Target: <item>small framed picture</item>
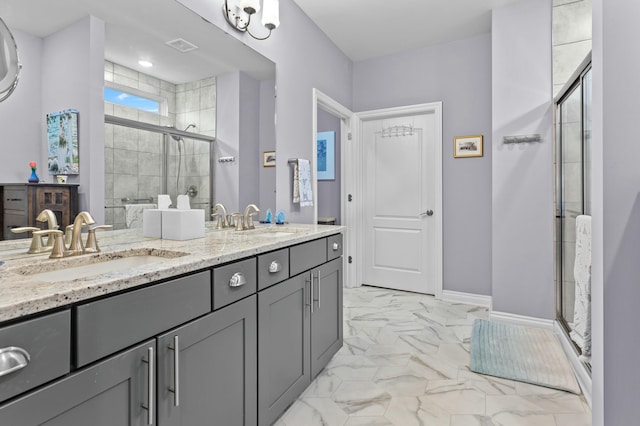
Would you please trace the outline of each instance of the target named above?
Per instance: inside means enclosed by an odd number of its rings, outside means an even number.
[[[479,157],[483,156],[483,135],[474,135],[472,136],[466,136],[454,137],[454,158]]]
[[[275,151],[266,151],[264,152],[263,153],[263,167],[275,167],[276,163],[276,155]]]

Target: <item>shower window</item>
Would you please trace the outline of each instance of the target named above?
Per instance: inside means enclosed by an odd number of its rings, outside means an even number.
[[[555,199],[556,221],[556,317],[567,333],[573,329],[574,323],[575,290],[574,271],[576,236],[576,216],[591,214],[590,178],[591,174],[590,148],[591,126],[591,71],[590,58],[587,58],[576,73],[570,84],[556,97],[556,115],[555,119],[556,133],[555,165],[556,169]],[[577,344],[575,349],[579,352]]]
[[[164,116],[168,116],[168,102],[166,98],[161,96],[131,87],[118,84],[111,82],[105,82],[103,93],[104,101],[114,104],[132,108],[136,110],[157,114]]]

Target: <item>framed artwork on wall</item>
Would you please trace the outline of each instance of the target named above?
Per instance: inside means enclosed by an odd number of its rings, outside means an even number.
[[[276,155],[275,151],[266,151],[264,152],[263,153],[263,167],[275,167],[276,163]]]
[[[318,132],[317,137],[317,180],[335,180],[335,131],[328,131],[326,132]]]
[[[78,111],[74,109],[70,109],[62,111],[47,114],[48,166],[49,175],[79,175],[79,149],[78,126]]]
[[[481,157],[483,156],[483,135],[474,135],[472,136],[466,136],[454,137],[454,158]]]

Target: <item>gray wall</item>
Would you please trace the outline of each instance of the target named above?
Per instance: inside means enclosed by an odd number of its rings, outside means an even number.
[[[14,36],[19,49],[20,59],[23,66],[17,88],[12,95],[0,104],[0,127],[2,131],[0,142],[4,158],[9,155],[10,161],[3,161],[0,171],[0,182],[7,183],[14,183],[27,182],[30,174],[29,161],[36,161],[38,165],[37,175],[42,179],[51,182],[51,178],[47,174],[46,156],[41,148],[40,142],[43,138],[43,130],[45,126],[45,119],[41,113],[41,63],[43,44],[42,39],[18,31],[12,30]]]
[[[240,205],[238,211],[242,213],[247,205],[259,203],[260,194],[258,181],[261,164],[261,159],[259,153],[260,117],[260,82],[250,77],[243,73],[240,73],[240,120],[241,120],[239,145],[240,155],[239,198]]]
[[[259,181],[260,191],[259,206],[261,209],[260,218],[265,219],[267,209],[270,209],[275,215],[276,197],[276,171],[275,167],[262,167],[262,153],[266,151],[276,151],[275,126],[275,81],[271,80],[265,80],[260,82],[260,127],[259,144],[260,142],[259,155],[260,160],[259,169]]]
[[[317,88],[346,107],[351,108],[352,84],[352,63],[302,11],[292,0],[280,0],[280,16],[282,24],[269,39],[262,41],[253,40],[247,35],[230,29],[221,12],[224,0],[178,0],[183,4],[276,63],[276,81],[277,93],[276,104],[277,124],[276,129],[277,151],[276,182],[276,207],[288,213],[287,218],[291,222],[309,223],[313,221],[313,207],[300,208],[292,203],[292,184],[287,159],[292,157],[311,159],[314,140],[310,131],[312,120],[312,88]]]
[[[341,120],[318,107],[317,116],[317,132],[331,131],[335,131],[335,180],[318,180],[318,192],[317,196],[318,212],[318,217],[336,217],[336,224],[341,224],[341,205],[340,201],[341,193],[341,150],[340,146],[341,136]]]
[[[443,277],[444,289],[483,295],[491,295],[491,164],[492,160],[491,113],[491,39],[489,34],[461,41],[360,62],[354,64],[353,83],[354,111],[361,111],[438,101],[443,101],[443,205],[439,214],[443,214],[444,266]],[[484,134],[484,158],[453,159],[453,136]],[[460,259],[464,259],[464,267],[460,267]]]
[[[524,0],[510,6],[494,9],[492,17],[492,96],[493,156],[492,199],[493,311],[549,319],[554,319],[553,234],[553,176],[551,26],[551,3],[537,0]],[[531,134],[540,133],[542,142],[506,145],[501,142],[504,136]]]
[[[640,2],[633,0],[606,1],[593,0],[593,91],[594,95],[592,177],[593,181],[592,204],[593,228],[592,281],[593,325],[593,422],[595,426],[637,424],[640,417],[640,370],[637,356],[640,351],[637,320],[640,297],[640,197],[640,168],[638,164],[640,145],[637,141],[637,118],[640,114],[640,105],[637,99],[640,88],[640,57],[629,52],[631,29],[637,27],[637,18],[640,14]]]

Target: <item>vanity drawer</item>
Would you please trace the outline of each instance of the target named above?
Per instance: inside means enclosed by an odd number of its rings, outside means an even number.
[[[26,215],[11,214],[5,213],[3,216],[3,223],[4,231],[3,235],[5,240],[17,239],[30,237],[31,233],[22,233],[18,234],[11,232],[11,228],[23,227],[28,226],[28,219]]]
[[[5,186],[3,190],[3,206],[4,210],[14,210],[22,212],[26,212],[28,204],[27,197],[27,191],[26,187],[22,188],[18,188],[8,187]]]
[[[10,367],[3,365],[11,357],[19,363],[25,360],[22,350],[26,351],[30,359],[25,367],[6,374],[0,377],[0,402],[5,400],[70,372],[71,353],[71,318],[70,311],[68,310],[52,314],[0,328],[0,351],[5,351],[0,356],[0,374]]]
[[[343,234],[338,234],[336,235],[332,235],[327,238],[327,260],[329,261],[337,258],[343,255]]]
[[[213,308],[215,310],[248,296],[256,292],[257,282],[256,257],[214,268],[213,273]]]
[[[258,256],[258,290],[262,290],[274,284],[289,278],[289,248],[283,249],[263,254]]]
[[[211,311],[211,271],[205,271],[191,275],[82,305],[76,308],[76,351],[77,367],[82,366],[195,318]]]
[[[327,253],[326,238],[320,239],[301,244],[290,248],[290,275],[293,276],[313,268],[327,261]]]

